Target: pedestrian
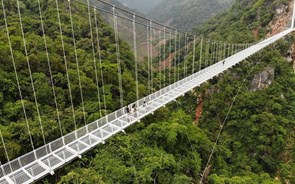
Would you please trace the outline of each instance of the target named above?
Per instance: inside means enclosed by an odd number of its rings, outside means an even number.
[[[135,103],[132,107],[133,111],[136,112],[136,105]]]
[[[129,114],[130,114],[130,110],[128,106],[126,108],[126,113]]]
[[[143,102],[143,107],[146,107],[146,101]]]
[[[223,60],[223,66],[225,64],[225,60]]]

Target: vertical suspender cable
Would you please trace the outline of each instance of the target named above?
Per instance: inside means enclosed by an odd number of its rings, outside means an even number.
[[[232,44],[231,48],[231,52],[232,54],[230,55],[234,55],[234,44]]]
[[[162,59],[161,50],[161,30],[159,30],[158,45],[159,59],[159,89],[163,88],[162,87],[162,82],[161,73],[162,75],[161,69],[162,71],[161,64]]]
[[[182,78],[185,78],[187,73],[187,64],[186,60],[188,55],[188,43],[186,42],[188,42],[187,38],[187,34],[185,32],[184,40],[185,38],[184,42],[185,40],[184,51],[183,65],[184,69],[184,77]]]
[[[219,42],[218,40],[216,47],[216,63],[222,60],[222,54],[223,56],[222,51],[222,42]]]
[[[166,28],[164,25],[163,32],[164,36],[164,40],[163,44],[164,42],[163,50],[164,50],[162,63],[164,64],[162,64],[163,68],[163,80],[164,78],[163,83],[163,89],[166,85],[166,61],[165,63],[166,59]]]
[[[71,0],[68,0],[69,7],[70,19],[72,35],[74,50],[75,58],[76,62],[76,66],[78,78],[78,80],[80,91],[80,95],[82,108],[83,114],[84,123],[85,125],[87,124],[86,119],[86,115],[84,101],[83,92],[80,74],[80,68],[78,58],[76,43],[74,27],[73,22],[72,12],[71,7]]]
[[[105,113],[103,114],[106,115],[106,109],[107,111],[106,103],[105,92],[104,83],[104,79],[102,67],[101,49],[100,44],[99,35],[98,28],[97,17],[97,13],[98,12],[94,11],[95,22],[96,32],[96,37],[98,52],[99,58],[100,74],[101,79],[102,83],[102,88],[103,100]]]
[[[150,66],[151,82],[151,93],[153,93],[154,86],[153,83],[153,32],[152,28],[152,24],[151,20],[149,24],[150,28]]]
[[[215,64],[215,50],[216,46],[215,48],[215,42],[213,41],[212,55],[212,63]]]
[[[196,45],[196,37],[194,34],[193,48],[193,59],[192,63],[193,61],[192,65],[193,63],[192,70],[192,74],[194,74],[195,70],[195,59]]]
[[[52,73],[52,69],[49,57],[48,48],[46,37],[44,26],[42,13],[40,0],[38,0],[38,4],[40,19],[43,37],[44,45],[46,53],[46,55],[49,71],[52,90],[54,98],[54,100],[56,111],[58,122],[59,127],[60,131],[61,137],[63,137],[63,133],[60,119],[59,110],[57,101],[56,92],[53,79]],[[64,139],[61,139],[63,140],[63,143],[65,146]]]
[[[169,60],[169,66],[168,64],[169,68],[168,70],[169,72],[168,77],[169,75],[169,80],[168,85],[172,84],[171,83],[171,73],[172,59],[172,35],[170,31],[169,38],[169,52],[168,56]]]
[[[25,53],[27,64],[29,72],[31,84],[33,92],[33,94],[35,102],[36,109],[37,111],[38,119],[41,131],[44,145],[46,145],[46,141],[44,132],[43,125],[39,108],[38,100],[37,99],[35,87],[32,74],[29,58],[27,49],[25,36],[23,27],[21,14],[20,9],[19,0],[17,0],[17,2],[18,12],[21,29],[22,36]],[[46,150],[46,154],[48,154],[49,153],[48,148],[49,147],[45,146]],[[48,161],[50,170],[51,168],[51,164],[49,160]]]
[[[207,41],[206,52],[206,56],[205,69],[207,67],[209,56],[209,50],[210,40]]]
[[[230,57],[231,56],[230,51],[231,45],[232,44],[228,43],[227,48],[227,57]]]
[[[146,27],[147,33],[146,31],[147,35],[147,60],[148,66],[147,70],[148,76],[148,91],[150,95],[151,93],[151,80],[150,75],[151,77],[150,72],[150,31],[148,26]]]
[[[202,59],[203,45],[203,37],[201,40],[200,53],[199,66],[199,70],[200,72],[202,68],[201,64],[202,66]]]
[[[97,92],[97,98],[99,107],[99,111],[100,117],[102,117],[101,108],[101,103],[100,92],[98,80],[97,63],[96,59],[95,48],[94,44],[93,31],[91,19],[90,5],[89,0],[87,0],[88,8],[88,14],[89,24],[90,34],[92,50],[93,60],[95,76]],[[94,12],[96,12],[96,10],[94,7]]]
[[[76,130],[77,130],[77,126],[75,112],[73,102],[71,86],[69,75],[68,68],[67,60],[66,55],[64,42],[62,28],[60,14],[59,9],[59,5],[58,0],[56,0],[56,7],[58,19],[59,24],[59,28],[61,41],[63,53],[64,62],[66,71],[67,80],[69,92],[71,107],[73,118],[74,126],[75,130]],[[75,131],[75,135],[75,139],[78,139],[77,132],[77,131]],[[79,145],[78,147],[78,154],[79,152]]]
[[[177,38],[178,34],[176,29],[175,34],[175,38],[174,53],[175,57],[174,58],[174,84],[176,81],[177,67]]]
[[[178,43],[179,41],[178,46],[178,50],[179,54],[178,55],[178,68],[177,66],[178,70],[178,82],[180,79],[180,63],[181,49],[181,36],[179,33],[179,38]]]
[[[226,49],[227,45],[228,44],[224,43],[224,59],[226,59]]]
[[[9,156],[7,150],[3,137],[2,133],[0,130],[0,135],[1,139],[4,149],[6,158],[8,162],[9,167],[12,173],[14,170],[12,169],[12,165],[11,165]],[[15,178],[15,174],[14,176],[13,174],[14,182],[17,183]]]
[[[29,120],[28,122],[27,113],[25,107],[25,106],[21,89],[20,84],[19,77],[17,71],[14,54],[13,55],[13,50],[11,42],[10,35],[8,27],[7,19],[5,10],[4,1],[5,0],[1,0],[2,2],[2,7],[4,18],[6,32],[8,40],[10,51],[12,61],[15,74],[17,85],[21,102],[26,124],[30,140],[31,146],[34,152],[35,159],[37,159],[37,158],[35,150],[33,141],[32,136],[30,129]]]
[[[113,12],[114,26],[115,34],[116,50],[117,59],[118,71],[119,88],[120,94],[120,105],[122,109],[124,105],[123,97],[123,94],[122,79],[121,62],[120,57],[120,53],[119,40],[117,20],[117,16],[115,12],[115,8],[113,5]]]
[[[136,92],[137,104],[138,102],[139,98],[139,89],[138,74],[137,56],[137,41],[136,26],[136,17],[134,13],[133,18],[133,36],[134,52],[134,56],[135,68],[135,72]],[[137,106],[139,105],[138,103],[137,105]]]
[[[220,60],[221,56],[221,52],[220,54],[221,48],[221,44],[222,43],[218,42],[217,56],[217,60],[220,61],[221,59]]]

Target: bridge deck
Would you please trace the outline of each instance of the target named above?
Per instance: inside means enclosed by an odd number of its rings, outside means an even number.
[[[12,184],[31,183],[43,177],[48,174],[53,174],[56,169],[61,167],[70,161],[78,157],[82,154],[116,134],[125,130],[124,129],[172,101],[208,80],[228,69],[240,62],[293,31],[295,29],[289,29],[285,31],[252,46],[226,59],[223,65],[223,60],[202,70],[173,84],[162,89],[136,102],[137,106],[137,111],[129,114],[125,114],[125,107],[89,124],[48,144],[7,163],[1,166],[0,171],[0,184]],[[144,100],[146,103],[144,106]]]

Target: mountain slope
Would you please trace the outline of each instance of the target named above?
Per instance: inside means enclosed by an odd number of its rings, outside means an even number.
[[[155,8],[158,4],[162,2],[164,0],[117,0],[120,2],[124,5],[128,7],[136,10],[139,11],[144,14],[148,13],[150,11]]]
[[[42,4],[44,28],[48,45],[48,55],[52,71],[49,72],[47,56],[41,30],[38,3],[28,1],[19,3],[22,14],[24,31],[28,50],[28,59],[31,65],[31,70],[35,87],[36,97],[38,101],[44,128],[46,132],[45,138],[47,142],[60,138],[58,120],[52,87],[53,82],[56,92],[57,104],[59,110],[63,133],[65,134],[74,130],[75,126],[79,127],[101,117],[107,111],[113,111],[119,107],[118,94],[118,79],[114,77],[117,73],[116,52],[116,45],[114,33],[111,27],[98,16],[96,22],[99,26],[93,33],[94,41],[94,48],[92,46],[87,7],[75,1],[71,5],[75,39],[72,36],[68,1],[59,2],[65,53],[64,57],[60,33],[55,1],[49,1]],[[38,117],[34,103],[28,68],[26,64],[26,60],[16,4],[15,0],[4,3],[7,15],[13,52],[15,58],[23,101],[21,101],[20,96],[17,90],[16,81],[9,48],[3,16],[2,3],[0,3],[1,28],[0,33],[0,119],[0,130],[7,142],[6,147],[9,151],[8,156],[12,159],[31,150],[26,124],[24,117],[28,118],[28,123],[31,127],[31,132],[35,148],[45,144],[37,121]],[[126,96],[136,93],[130,86],[135,83],[131,72],[134,68],[134,59],[130,47],[120,39],[120,53],[122,61],[123,86]],[[0,159],[1,163],[7,162],[2,143],[0,149]],[[100,50],[101,63],[96,62],[94,67],[92,49],[95,50],[95,57],[99,58],[98,50]],[[70,106],[74,109],[76,121],[74,126],[73,116],[69,110]],[[95,25],[94,13],[91,9],[91,25]],[[81,87],[83,91],[84,103],[82,103],[81,96],[78,92]],[[95,68],[104,78],[96,78]],[[22,109],[22,102],[27,110],[27,114],[25,117]],[[75,40],[76,44],[76,50],[73,44]],[[107,103],[104,109],[102,103]],[[85,110],[81,109],[85,103]],[[78,74],[77,69],[78,65],[80,69]],[[100,44],[100,49],[98,47],[98,40]],[[101,85],[105,86],[103,91]],[[100,98],[98,102],[98,91]],[[74,100],[71,103],[72,96]]]
[[[209,0],[211,1],[205,0],[181,0],[183,1],[175,0],[165,0],[160,3],[151,11],[147,13],[147,16],[153,19],[172,26],[179,29],[189,31],[195,26],[197,26],[204,22],[208,20],[215,15],[225,10],[231,6],[234,0]]]
[[[295,183],[294,161],[295,157],[294,151],[295,143],[294,131],[295,113],[295,77],[291,67],[284,58],[295,38],[291,36],[266,49],[262,52],[250,58],[238,66],[211,80],[199,88],[161,109],[151,116],[127,130],[127,135],[118,135],[97,149],[92,158],[78,162],[69,167],[70,173],[62,177],[60,183],[95,181],[103,181],[107,183],[182,183],[186,184],[199,183],[202,172],[206,164],[222,121],[227,117],[228,118],[205,176],[205,183],[214,184],[223,184],[227,183],[238,184],[244,183],[259,184]],[[275,18],[277,8],[286,5],[289,1],[281,0],[274,1],[270,0],[241,0],[235,4],[231,10],[215,18],[195,32],[204,36],[233,43],[252,42],[265,36],[269,22]],[[254,92],[249,89],[249,84],[256,78],[263,74],[265,70],[274,71],[271,85]],[[197,102],[198,95],[202,95],[204,102],[204,109],[197,127],[192,120]],[[258,27],[262,30],[257,38],[252,32],[252,27]],[[231,103],[236,99],[231,111],[227,116]],[[261,9],[260,14],[256,12],[257,8]],[[87,178],[84,177],[85,173],[89,173]],[[234,97],[238,91],[239,95]]]

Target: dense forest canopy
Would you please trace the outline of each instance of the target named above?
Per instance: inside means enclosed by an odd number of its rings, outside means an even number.
[[[294,42],[294,36],[290,35],[220,76],[216,77],[182,97],[127,129],[125,134],[121,133],[111,138],[103,145],[99,145],[80,159],[57,171],[55,175],[43,179],[40,183],[158,183],[190,184],[199,182],[222,122],[229,112],[225,126],[205,176],[205,182],[210,184],[229,183],[295,183],[295,139],[294,135],[295,109],[295,73],[285,58],[288,54],[288,50]],[[41,0],[47,42],[63,132],[67,133],[74,129],[66,67],[67,66],[74,98],[73,105],[78,126],[84,125],[84,114],[88,123],[120,107],[117,73],[116,48],[114,31],[98,13],[96,23],[93,9],[91,9],[91,18],[93,30],[98,22],[98,36],[95,30],[92,35],[100,40],[94,39],[95,55],[99,59],[99,41],[102,63],[96,62],[97,69],[103,73],[104,79],[99,78],[100,95],[105,96],[106,108],[103,107],[104,100],[98,101],[96,91],[96,80],[94,70],[91,38],[87,7],[72,0],[73,20],[80,72],[78,73],[69,14],[68,1],[59,0],[63,37],[65,44],[67,65],[65,64],[55,0]],[[3,135],[10,159],[14,158],[31,150],[25,119],[22,107],[23,101],[31,128],[31,133],[36,147],[43,145],[34,98],[33,96],[17,9],[16,0],[4,2],[12,46],[24,101],[20,99],[6,33],[4,19],[0,18],[0,116],[1,124],[0,129]],[[264,37],[268,29],[267,25],[275,16],[277,7],[289,5],[287,0],[262,0],[256,1],[241,0],[236,2],[228,12],[219,15],[194,31],[199,35],[229,43],[254,42]],[[26,43],[42,120],[46,134],[46,140],[50,141],[60,136],[50,77],[39,14],[38,3],[34,1],[19,1],[25,30]],[[122,75],[125,104],[135,100],[134,56],[131,47],[120,39],[120,57],[122,61]],[[273,71],[273,77],[270,86],[253,91],[250,85],[255,77],[268,70]],[[141,95],[146,95],[146,72],[140,64],[140,85]],[[195,122],[195,110],[200,101],[199,96],[204,103],[203,112],[199,121]],[[79,73],[84,96],[85,112],[83,111],[79,88]],[[0,151],[0,158],[2,163],[7,161],[5,153]],[[192,61],[192,55],[185,58],[182,53],[181,60],[187,62]],[[252,30],[259,27],[259,37],[252,34]],[[104,92],[101,87],[104,82],[105,86]],[[0,17],[4,13],[0,8]],[[3,144],[0,144],[0,149],[3,150]],[[160,61],[156,57],[154,62]]]
[[[204,0],[184,0],[180,1],[176,0],[163,0],[153,9],[147,13],[146,12],[147,16],[154,20],[156,20],[166,24],[168,24],[180,30],[191,31],[193,27],[198,26],[207,21],[215,15],[224,11],[230,7],[233,4],[234,0],[210,0],[212,1]]]
[[[71,108],[71,99],[68,86],[67,77],[68,71],[76,122],[78,127],[97,119],[106,113],[112,112],[120,107],[118,95],[119,91],[118,86],[117,69],[116,50],[114,32],[97,14],[98,27],[96,32],[93,9],[91,9],[91,15],[93,34],[94,40],[95,54],[98,61],[101,56],[101,63],[96,61],[96,67],[100,77],[103,73],[104,78],[100,78],[96,81],[91,39],[89,26],[87,6],[83,6],[73,0],[72,5],[74,32],[76,45],[77,59],[74,47],[69,12],[65,11],[68,7],[68,1],[59,2],[61,25],[65,50],[65,59],[64,56],[55,1],[51,0],[41,1],[43,13],[43,17],[47,43],[52,72],[52,77],[55,88],[57,101],[63,132],[65,134],[73,130],[74,126]],[[46,132],[46,142],[51,141],[60,136],[56,111],[50,76],[41,26],[37,1],[20,1],[20,9],[24,29],[29,62],[43,125]],[[1,117],[1,130],[4,137],[7,141],[7,147],[11,159],[19,155],[27,152],[31,149],[24,114],[11,58],[4,20],[1,17],[0,43],[1,48],[0,65],[1,107],[0,111]],[[38,119],[26,57],[17,10],[16,1],[4,2],[11,42],[24,105],[36,148],[43,145]],[[124,104],[134,100],[135,93],[134,80],[134,73],[130,72],[134,69],[134,56],[129,46],[120,40],[120,54],[122,73],[122,79],[124,99]],[[82,108],[80,89],[80,82],[83,90],[85,113]],[[100,101],[97,100],[97,87],[96,82],[98,82],[100,97]],[[6,159],[2,151],[0,157],[4,164]],[[145,88],[142,84],[141,88],[144,96]],[[79,74],[77,70],[77,60],[80,68]],[[4,15],[1,8],[0,15]],[[98,41],[101,47],[98,48]],[[104,83],[104,89],[101,88]],[[106,103],[105,109],[103,104]]]
[[[207,183],[291,183],[295,182],[294,145],[294,122],[295,106],[294,102],[295,78],[291,65],[286,62],[285,58],[291,45],[295,41],[292,35],[286,39],[282,40],[219,77],[214,78],[200,88],[162,109],[129,129],[127,135],[119,135],[112,139],[107,145],[99,147],[95,152],[94,161],[85,160],[68,167],[71,172],[62,178],[61,183],[80,182],[86,182],[83,178],[84,172],[90,172],[89,177],[105,183],[187,183],[198,182],[204,168],[220,127],[220,122],[223,121],[238,91],[240,91],[231,110],[212,161],[209,165],[209,170],[205,177]],[[220,15],[195,31],[210,38],[234,43],[243,42],[254,42],[258,39],[263,38],[269,29],[268,24],[275,16],[277,7],[287,5],[289,1],[239,1],[226,13]],[[274,79],[269,87],[252,92],[250,84],[254,77],[269,68],[273,68],[274,72]],[[193,122],[198,95],[202,95],[204,103],[203,113],[196,127]],[[252,28],[259,26],[259,38],[252,34]],[[88,165],[85,169],[76,167],[82,164]],[[260,8],[260,15],[255,13],[256,8]],[[105,164],[103,160],[109,160]]]

